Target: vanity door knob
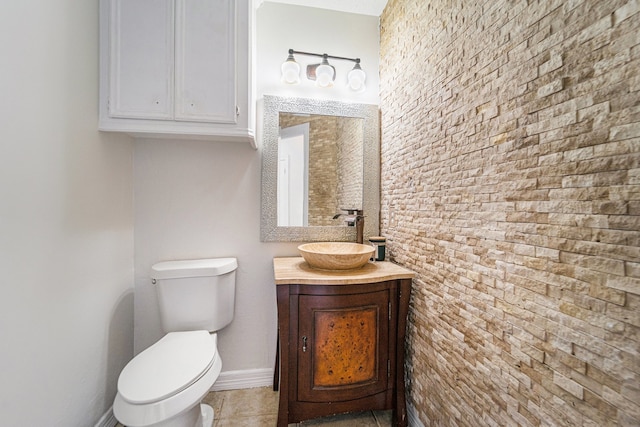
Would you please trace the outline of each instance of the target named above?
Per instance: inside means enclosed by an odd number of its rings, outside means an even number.
[[[306,352],[307,348],[307,336],[303,336],[302,339],[303,344],[302,349],[303,352]]]

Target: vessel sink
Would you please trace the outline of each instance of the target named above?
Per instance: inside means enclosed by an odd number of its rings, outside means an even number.
[[[316,242],[301,245],[297,248],[305,260],[312,268],[327,270],[347,270],[360,268],[366,264],[373,255],[375,248],[372,246],[356,243],[344,242]]]

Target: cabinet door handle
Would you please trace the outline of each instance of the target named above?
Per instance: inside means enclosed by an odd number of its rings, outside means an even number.
[[[302,350],[304,352],[306,352],[307,348],[307,336],[303,336],[302,339],[303,343]]]

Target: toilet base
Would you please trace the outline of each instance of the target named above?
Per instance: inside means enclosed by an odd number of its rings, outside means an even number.
[[[214,412],[213,408],[209,405],[205,404],[200,404],[201,413],[202,417],[202,427],[212,427],[214,420]]]
[[[200,403],[202,404],[197,405],[178,416],[157,424],[154,424],[150,427],[212,427],[214,420],[214,409],[209,405]]]

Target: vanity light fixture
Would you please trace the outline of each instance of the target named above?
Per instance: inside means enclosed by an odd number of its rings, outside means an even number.
[[[355,92],[362,92],[366,89],[365,82],[366,75],[360,65],[360,58],[351,58],[329,55],[298,51],[289,48],[287,60],[281,65],[282,77],[282,82],[289,84],[296,84],[300,83],[300,65],[295,61],[294,54],[319,57],[323,60],[319,63],[307,65],[306,75],[307,79],[315,81],[317,86],[322,87],[332,87],[336,77],[336,72],[335,67],[329,64],[328,58],[355,62],[353,69],[349,72],[347,86]]]
[[[300,81],[300,66],[295,60],[292,49],[290,50],[286,61],[281,65],[282,80],[284,83],[291,84],[298,84]]]
[[[348,74],[348,85],[353,91],[360,92],[364,92],[365,88],[366,88],[365,83],[366,75],[362,69],[360,65],[360,61],[358,58],[353,68]]]
[[[329,87],[333,86],[333,82],[335,79],[336,74],[335,67],[331,66],[328,62],[328,55],[324,54],[321,64],[316,66],[315,71],[316,84],[320,87]]]

